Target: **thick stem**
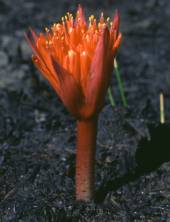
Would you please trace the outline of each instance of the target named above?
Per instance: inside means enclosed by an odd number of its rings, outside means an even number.
[[[95,165],[96,141],[97,129],[97,122],[98,118],[94,116],[94,118],[87,120],[82,120],[77,122],[77,141],[76,172],[76,199],[78,200],[89,201],[93,199],[94,189],[94,185]]]

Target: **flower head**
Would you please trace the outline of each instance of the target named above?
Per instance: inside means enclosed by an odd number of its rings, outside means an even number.
[[[32,59],[43,75],[50,83],[70,112],[78,119],[86,119],[91,117],[99,112],[103,106],[105,96],[110,82],[113,65],[113,61],[116,51],[120,44],[122,36],[119,32],[119,15],[117,11],[116,12],[112,22],[109,21],[109,18],[105,19],[102,12],[99,22],[98,23],[93,15],[89,17],[89,23],[86,22],[83,10],[79,5],[75,19],[72,14],[68,13],[62,18],[60,23],[54,23],[50,29],[46,28],[45,30],[45,34],[41,33],[38,35],[31,29],[27,32],[26,37],[33,51]]]

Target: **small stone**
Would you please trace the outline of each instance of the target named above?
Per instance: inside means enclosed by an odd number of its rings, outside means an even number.
[[[167,222],[170,222],[170,212],[167,217]]]
[[[25,41],[27,40],[23,40],[20,45],[21,53],[23,59],[26,60],[30,59],[31,57],[32,52],[27,42]]]
[[[105,160],[106,163],[109,163],[113,162],[113,161],[110,156],[107,156]]]
[[[0,51],[0,67],[5,67],[8,63],[8,58],[7,54],[3,51]]]
[[[0,165],[2,165],[4,161],[5,157],[4,159],[4,156],[0,156]]]
[[[5,1],[0,1],[0,14],[3,14],[4,15],[10,11],[10,7],[7,5]]]
[[[154,8],[156,4],[156,0],[148,0],[146,3],[146,8],[150,9]]]
[[[7,48],[12,40],[12,38],[11,37],[7,35],[3,35],[1,38],[2,44],[2,48]]]
[[[24,6],[27,10],[32,10],[35,6],[36,5],[32,2],[26,2],[25,1]]]
[[[0,69],[0,75],[1,79],[0,84],[0,89],[3,88],[11,87],[9,88],[11,89],[15,89],[16,85],[17,85],[18,88],[19,86],[19,84],[22,88],[22,84],[19,83],[21,83],[22,79],[25,75],[25,71],[21,69],[14,70],[13,71],[12,66],[7,67],[3,69]]]
[[[14,38],[10,37],[6,35],[5,34],[2,38],[2,48],[6,50],[4,51],[6,51],[9,58],[11,57],[12,58],[16,58],[18,53],[18,49],[19,41]]]
[[[41,112],[37,110],[35,110],[35,119],[36,123],[45,122],[46,118],[46,114]]]

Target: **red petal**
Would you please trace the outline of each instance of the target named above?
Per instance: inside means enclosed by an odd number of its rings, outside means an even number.
[[[115,14],[112,22],[112,24],[113,22],[112,27],[115,31],[116,29],[118,33],[119,30],[119,28],[120,18],[119,11],[117,10],[116,9]]]
[[[30,46],[35,56],[36,54],[37,58],[38,56],[41,61],[42,59],[42,62],[46,65],[42,55],[41,55],[40,51],[37,47],[38,38],[36,34],[33,30],[34,29],[29,28],[29,30],[25,33],[24,34],[25,38]]]
[[[39,57],[35,55],[34,56],[33,54],[32,59],[34,63],[40,71],[44,77],[48,80],[50,84],[57,93],[59,96],[60,94],[60,87],[57,76],[49,71],[44,64],[40,58],[39,60]]]
[[[77,20],[80,18],[82,23],[84,23],[84,25],[87,25],[84,13],[83,7],[79,4],[78,7],[77,11],[76,22],[77,24]]]
[[[25,33],[25,37],[27,41],[31,47],[35,56],[36,56],[36,60],[40,62],[37,63],[40,64],[41,62],[41,67],[43,66],[47,70],[46,74],[47,76],[49,72],[52,77],[51,77],[57,79],[55,72],[51,63],[50,52],[48,52],[45,48],[43,44],[43,41],[45,41],[45,38],[43,34],[40,34],[39,39],[35,33],[30,27],[27,33]],[[45,74],[44,72],[41,73]]]
[[[121,43],[122,39],[122,35],[123,34],[119,33],[117,38],[114,44],[112,49],[112,53],[113,57],[114,57],[117,51],[117,50],[119,47]]]
[[[38,53],[37,47],[36,46],[36,42],[38,38],[35,32],[30,28],[29,29],[26,33],[24,33],[25,38],[33,51],[33,53],[37,55]]]
[[[87,86],[87,93],[86,98],[87,104],[89,104],[94,112],[99,112],[103,105],[105,96],[110,82],[111,77],[111,73],[113,65],[113,59],[111,55],[111,51],[109,51],[109,31],[107,27],[106,27],[103,32],[103,33],[98,42],[96,48],[94,56],[91,65],[89,78]]]
[[[84,102],[84,96],[83,96],[81,88],[79,86],[76,81],[71,74],[68,73],[58,62],[55,58],[51,57],[51,60],[54,68],[57,74],[59,81],[61,92],[61,96],[60,94],[61,99],[67,108],[76,118],[80,118],[80,112],[79,114],[80,109]]]

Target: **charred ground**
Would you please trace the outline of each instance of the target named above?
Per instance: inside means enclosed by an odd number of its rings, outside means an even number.
[[[169,25],[170,17],[170,2],[166,0],[137,1],[133,0],[83,1],[87,15],[93,13],[97,15],[102,11],[110,17],[116,7],[120,10],[121,18],[121,30],[123,34],[123,42],[118,56],[118,60],[125,85],[126,94],[129,106],[127,110],[123,108],[114,75],[112,87],[117,105],[114,110],[107,101],[100,118],[97,146],[96,169],[96,185],[97,195],[96,202],[87,204],[81,203],[75,203],[74,198],[75,128],[75,121],[63,106],[49,85],[42,79],[30,60],[31,53],[23,36],[29,25],[40,31],[46,26],[59,19],[67,11],[75,12],[77,6],[79,2],[75,1],[56,1],[0,0],[0,112],[0,218],[2,222],[15,222],[74,221],[113,221],[117,222],[130,221],[140,222],[145,221],[170,221],[170,162],[170,153],[165,148],[160,146],[160,151],[151,149],[150,153],[137,151],[139,142],[143,137],[148,137],[150,124],[159,124],[159,93],[161,89],[165,92],[165,105],[167,124],[170,119],[170,31]],[[142,158],[148,163],[148,155],[151,163],[165,150],[167,155],[157,166],[151,169],[142,168]],[[138,167],[139,159],[141,168]]]

